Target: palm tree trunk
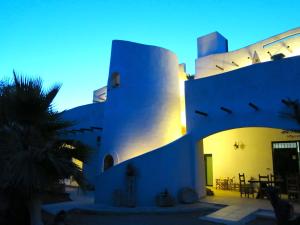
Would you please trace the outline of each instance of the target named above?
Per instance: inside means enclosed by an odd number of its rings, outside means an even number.
[[[28,207],[30,215],[31,225],[44,225],[43,220],[42,222],[41,207],[41,199],[36,196],[35,196],[31,198],[28,203]]]

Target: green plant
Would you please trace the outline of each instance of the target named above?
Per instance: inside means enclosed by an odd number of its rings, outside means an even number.
[[[175,205],[175,200],[171,195],[167,189],[166,188],[163,192],[159,193],[156,197],[156,204],[161,207],[170,207]]]
[[[131,164],[127,164],[126,169],[126,176],[129,177],[137,176],[137,171],[135,167]]]
[[[190,74],[186,74],[187,79],[190,80],[194,80],[195,76]]]
[[[0,82],[0,189],[2,193],[6,193],[13,197],[18,196],[27,202],[28,209],[31,217],[31,224],[35,225],[39,225],[43,224],[41,218],[41,195],[57,184],[63,179],[73,176],[79,185],[84,186],[85,182],[81,170],[76,164],[72,162],[72,157],[85,162],[88,155],[89,149],[79,141],[69,139],[63,135],[65,129],[69,127],[71,123],[63,120],[60,113],[54,110],[52,103],[55,97],[60,89],[60,85],[55,85],[46,91],[42,88],[42,81],[39,79],[30,79],[14,74],[12,82],[8,80]]]
[[[299,124],[300,124],[300,104],[298,99],[294,100],[292,100],[288,98],[289,99],[284,99],[283,98],[282,103],[286,105],[289,110],[289,112],[281,112],[280,115],[287,118],[294,120]]]

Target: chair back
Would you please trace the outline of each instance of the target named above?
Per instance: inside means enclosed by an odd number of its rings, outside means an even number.
[[[276,176],[274,174],[270,174],[270,181],[272,181],[272,182],[276,180]]]
[[[273,181],[271,182],[282,180],[282,177],[280,175],[270,174],[270,181]]]
[[[259,173],[259,181],[265,181],[269,182],[270,181],[269,176],[270,175],[260,175]]]
[[[244,173],[240,174],[239,172],[239,181],[240,185],[246,184],[245,175]]]
[[[300,187],[299,176],[297,175],[288,175],[286,178],[287,190],[288,192],[295,191],[300,191]]]

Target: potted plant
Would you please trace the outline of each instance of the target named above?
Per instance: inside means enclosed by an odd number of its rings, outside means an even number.
[[[131,164],[127,164],[126,169],[126,173],[125,171],[126,177],[126,188],[127,198],[126,205],[129,207],[135,207],[136,205],[136,181],[137,171],[135,167]]]
[[[166,188],[163,192],[159,193],[156,197],[156,204],[161,207],[169,207],[174,206],[175,202],[174,198],[171,196],[167,189]]]

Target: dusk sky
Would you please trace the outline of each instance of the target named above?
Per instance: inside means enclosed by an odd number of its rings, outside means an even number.
[[[56,109],[61,110],[67,109],[92,102],[92,91],[106,85],[109,67],[111,43],[114,39],[125,40],[167,48],[177,54],[180,63],[185,62],[187,66],[187,72],[194,74],[194,63],[197,53],[196,39],[200,36],[217,31],[227,38],[229,42],[229,50],[234,50],[300,26],[300,0],[252,0],[248,1],[228,0],[180,0],[77,0],[0,0],[0,79],[12,76],[13,69],[19,74],[43,78],[46,88],[55,83],[62,83],[62,88],[55,102]]]

